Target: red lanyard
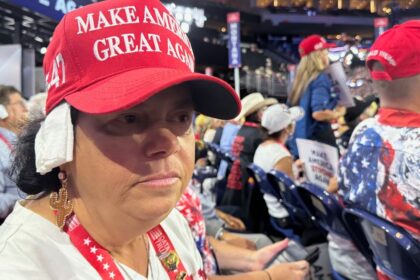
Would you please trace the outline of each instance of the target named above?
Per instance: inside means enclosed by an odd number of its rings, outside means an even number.
[[[244,125],[245,126],[253,127],[258,128],[260,127],[260,125],[256,123],[250,122],[245,122]]]
[[[4,142],[6,144],[10,151],[11,149],[12,151],[12,146],[11,144],[4,135],[0,134],[0,140]]]
[[[73,244],[99,274],[103,280],[124,280],[124,278],[120,272],[112,257],[107,250],[94,240],[80,223],[74,214],[65,228],[64,228]],[[191,276],[187,274],[186,270],[173,245],[166,233],[160,225],[159,225],[148,232],[148,236],[157,254],[157,255],[171,280],[192,280]]]

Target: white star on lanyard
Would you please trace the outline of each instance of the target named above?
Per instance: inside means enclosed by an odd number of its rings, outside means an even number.
[[[84,244],[85,246],[89,246],[91,242],[92,241],[88,238],[84,239]]]
[[[94,254],[96,254],[96,251],[99,250],[95,247],[97,246],[94,246],[90,248],[90,252]]]
[[[110,278],[113,279],[115,278],[115,276],[114,272],[110,272],[109,275]]]
[[[97,257],[97,261],[102,262],[104,258],[102,255],[98,255]]]
[[[110,264],[106,263],[103,265],[103,269],[107,271],[109,269],[109,265]]]

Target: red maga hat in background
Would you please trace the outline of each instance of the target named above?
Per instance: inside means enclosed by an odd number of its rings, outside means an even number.
[[[397,25],[383,33],[374,43],[371,48],[367,57],[367,65],[371,72],[372,78],[376,80],[391,80],[408,77],[420,74],[420,20],[414,20],[398,25]],[[372,66],[374,61],[380,62],[385,69],[382,71],[372,71]]]
[[[314,34],[307,37],[304,40],[303,39],[299,45],[299,52],[301,57],[303,57],[315,51],[325,49],[332,48],[336,46],[335,44],[329,43],[324,38],[319,35]]]

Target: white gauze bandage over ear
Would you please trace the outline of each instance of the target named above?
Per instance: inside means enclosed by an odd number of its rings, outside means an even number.
[[[71,118],[71,106],[65,102],[63,102],[49,113],[44,121],[41,125],[40,129],[37,134],[35,140],[35,146],[36,168],[37,172],[43,175],[49,172],[54,168],[73,160],[74,133]]]

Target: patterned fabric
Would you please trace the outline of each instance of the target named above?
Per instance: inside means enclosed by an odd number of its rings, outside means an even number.
[[[201,203],[199,198],[191,188],[190,185],[186,190],[181,198],[178,202],[176,207],[180,212],[186,219],[188,223],[199,251],[203,260],[204,270],[207,275],[215,275],[217,271],[216,261],[207,239],[204,218],[201,212]]]
[[[377,117],[363,122],[356,128],[347,154],[342,159],[339,170],[339,181],[340,191],[346,201],[386,219],[404,228],[420,240],[420,115],[412,112],[389,109],[381,109]]]
[[[249,207],[249,200],[252,190],[248,184],[249,175],[247,171],[248,165],[253,162],[254,155],[257,148],[265,136],[263,131],[257,123],[246,122],[239,130],[234,140],[232,147],[232,154],[236,159],[233,163],[227,179],[227,183],[221,205],[240,207],[243,216],[240,217],[242,218],[250,217],[247,212]]]

